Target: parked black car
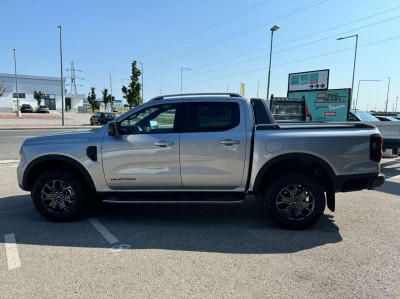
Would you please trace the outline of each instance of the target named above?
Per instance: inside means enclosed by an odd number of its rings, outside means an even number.
[[[32,109],[31,105],[27,104],[23,104],[20,109],[21,113],[32,113],[33,111],[33,107]]]
[[[114,119],[116,117],[114,113],[100,112],[96,112],[90,119],[90,124],[93,125],[103,125]]]

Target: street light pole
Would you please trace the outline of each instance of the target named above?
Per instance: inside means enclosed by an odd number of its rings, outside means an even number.
[[[352,78],[352,82],[351,99],[353,99],[353,95],[354,91],[353,92],[354,82],[355,73],[356,61],[357,52],[358,42],[358,34],[355,34],[355,35],[344,37],[337,38],[337,40],[341,40],[354,37],[356,38],[355,51],[354,58],[353,73]],[[354,107],[354,104],[353,105]]]
[[[389,79],[388,82],[387,97],[386,105],[385,110],[385,118],[387,113],[388,99],[390,85],[390,77],[386,77]]]
[[[142,83],[141,86],[142,84],[141,88],[142,94],[141,96],[142,100],[142,105],[144,101],[143,85],[143,63],[141,62],[139,62],[141,66],[141,79]]]
[[[271,29],[270,27],[271,34],[271,38],[270,53],[269,66],[268,75],[267,92],[267,99],[266,97],[267,101],[269,97],[270,77],[271,68],[272,54],[273,36],[273,34],[274,32],[279,30],[280,26],[276,25],[274,25]]]
[[[359,92],[360,82],[363,81],[373,81],[377,82],[378,81],[382,81],[380,80],[359,80],[357,91],[356,101],[353,103],[353,109],[357,109],[358,99]]]
[[[60,54],[61,72],[61,94],[62,112],[62,126],[64,126],[64,93],[63,76],[63,72],[62,55],[62,26],[60,25],[56,27],[60,29]]]
[[[182,74],[183,70],[192,70],[189,68],[181,68],[181,95],[182,93]]]
[[[21,117],[21,113],[19,109],[19,101],[18,86],[17,73],[16,56],[16,48],[13,48],[14,56],[15,72],[16,89],[17,104],[16,115],[17,117]]]

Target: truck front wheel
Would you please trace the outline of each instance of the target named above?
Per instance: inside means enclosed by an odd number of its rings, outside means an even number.
[[[326,202],[324,193],[319,183],[309,176],[299,173],[287,173],[279,176],[270,183],[264,198],[264,204],[267,211],[273,221],[284,228],[293,229],[303,229],[311,226],[320,218],[324,211]]]
[[[33,202],[35,207],[42,216],[52,221],[67,221],[75,219],[83,213],[85,204],[84,190],[78,179],[72,174],[68,172],[60,170],[56,170],[52,171],[48,171],[39,176],[33,187],[32,194]]]

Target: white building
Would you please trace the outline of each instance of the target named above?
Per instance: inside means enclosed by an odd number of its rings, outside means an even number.
[[[34,90],[44,92],[44,98],[41,103],[48,106],[50,110],[56,110],[61,111],[62,107],[61,98],[61,85],[60,78],[54,77],[33,76],[25,75],[17,75],[19,106],[23,104],[29,104],[34,108],[38,106],[36,101],[33,96]],[[10,74],[0,73],[0,85],[2,84],[5,89],[5,93],[0,98],[0,111],[15,111],[17,106],[16,82],[14,74]],[[79,107],[83,107],[84,94],[64,94],[65,102],[65,110],[77,112]],[[64,80],[64,91],[65,89],[65,78]]]

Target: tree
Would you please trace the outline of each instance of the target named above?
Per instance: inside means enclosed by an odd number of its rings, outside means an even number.
[[[0,97],[5,93],[5,89],[3,85],[3,82],[1,82],[0,87]]]
[[[130,76],[131,81],[128,86],[129,87],[123,86],[122,85],[123,98],[125,98],[126,99],[128,104],[131,110],[133,106],[137,106],[142,103],[142,99],[140,93],[141,89],[141,85],[139,82],[139,78],[141,74],[141,72],[136,66],[137,63],[136,60],[131,64],[132,68],[132,73],[131,78]]]
[[[44,95],[44,93],[43,92],[34,90],[34,97],[37,102],[37,104],[38,108],[41,104],[41,100],[43,99]]]
[[[91,87],[91,91],[88,95],[87,99],[88,101],[91,106],[93,112],[95,112],[96,111],[94,110],[99,108],[99,104],[96,100],[96,96],[97,98],[95,91],[95,87]]]
[[[111,98],[111,95],[112,94],[108,94],[108,89],[104,89],[102,92],[103,98],[102,98],[105,105],[105,108],[107,108],[107,104],[110,103],[111,103],[112,106],[112,103],[113,99],[112,98],[115,98],[113,97]]]

